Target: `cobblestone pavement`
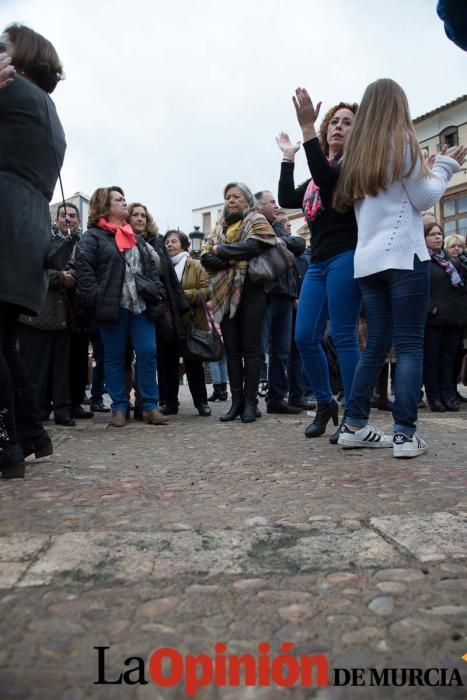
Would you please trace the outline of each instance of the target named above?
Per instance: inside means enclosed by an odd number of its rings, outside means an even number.
[[[20,698],[73,700],[131,698],[138,700],[185,699],[183,684],[164,689],[154,685],[97,685],[97,646],[107,646],[106,678],[113,681],[135,664],[123,665],[128,656],[147,659],[155,648],[175,647],[183,654],[212,654],[215,642],[226,642],[229,654],[258,654],[259,642],[271,644],[271,658],[280,653],[281,642],[293,643],[292,656],[321,652],[338,668],[435,667],[458,668],[467,687],[467,663],[460,658],[467,652],[466,423],[467,412],[439,414],[421,411],[419,429],[430,445],[428,454],[413,460],[394,460],[390,450],[343,450],[329,445],[327,438],[308,440],[302,435],[310,417],[265,415],[253,425],[218,423],[226,404],[213,403],[213,418],[198,418],[184,387],[181,411],[165,428],[132,423],[122,430],[107,427],[108,416],[102,414],[73,428],[51,428],[56,449],[53,457],[30,462],[26,480],[1,481],[0,566],[0,696],[4,699]],[[395,687],[263,688],[217,688],[212,684],[197,690],[200,700],[280,700],[284,698],[328,700],[466,698],[465,688]],[[372,420],[380,427],[390,430],[391,416],[376,410]]]

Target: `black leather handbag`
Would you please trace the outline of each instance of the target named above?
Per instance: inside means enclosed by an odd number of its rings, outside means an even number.
[[[267,249],[259,255],[251,259],[248,266],[248,274],[251,280],[254,284],[261,285],[273,281],[289,269],[293,267],[295,261],[295,257],[287,248],[285,244],[279,239],[278,243],[274,246],[270,245]]]
[[[205,302],[203,298],[202,303],[211,329],[207,331],[195,328],[191,321],[188,325],[185,340],[185,350],[183,354],[187,359],[193,359],[205,362],[216,362],[221,359],[224,351],[223,343],[221,337],[216,328],[214,322]]]
[[[159,285],[153,280],[140,272],[134,272],[137,294],[146,302],[156,304],[162,301]]]

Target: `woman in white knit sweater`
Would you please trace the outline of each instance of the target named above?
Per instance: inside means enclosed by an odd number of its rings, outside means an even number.
[[[368,343],[356,370],[345,421],[338,440],[342,447],[392,447],[394,457],[416,457],[427,450],[425,442],[415,434],[422,373],[424,328],[428,309],[430,277],[429,258],[424,239],[422,213],[442,196],[452,174],[458,171],[465,158],[467,150],[462,146],[452,150],[450,156],[438,155],[430,172],[424,162],[410,116],[406,95],[400,86],[390,79],[381,79],[368,86],[362,99],[346,149],[346,156],[335,194],[334,206],[339,212],[354,205],[358,228],[358,241],[354,259],[355,277],[359,280],[366,312],[368,328]],[[394,422],[394,437],[389,437],[368,423],[370,412],[370,397],[378,375],[393,341],[395,346],[397,366],[393,412]]]

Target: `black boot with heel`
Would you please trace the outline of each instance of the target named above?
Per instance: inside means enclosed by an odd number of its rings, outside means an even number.
[[[325,433],[327,424],[331,418],[335,426],[337,427],[339,422],[338,419],[338,403],[333,399],[328,403],[318,403],[316,415],[312,423],[305,429],[305,436],[309,438],[314,438],[319,437]]]
[[[24,457],[34,454],[36,458],[41,458],[53,454],[53,445],[50,436],[44,428],[41,422],[37,388],[34,384],[29,386],[14,390],[14,403],[17,439],[23,451]]]
[[[13,402],[12,398],[7,401],[7,405],[3,404],[0,408],[0,469],[2,478],[6,479],[13,478],[24,478],[26,465],[21,447],[17,442]]]
[[[232,421],[241,415],[244,406],[243,385],[243,365],[241,357],[227,357],[229,380],[232,398],[232,404],[230,410],[218,419],[222,422],[227,422]]]
[[[257,415],[257,395],[260,372],[260,361],[257,355],[245,356],[244,383],[244,406],[241,415],[241,421],[244,423],[250,423],[256,421]]]

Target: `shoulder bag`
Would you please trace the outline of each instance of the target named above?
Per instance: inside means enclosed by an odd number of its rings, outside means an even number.
[[[197,329],[192,322],[188,323],[185,340],[185,349],[182,355],[188,359],[199,360],[203,362],[216,362],[221,359],[224,351],[223,343],[221,337],[216,328],[210,312],[204,299],[202,299],[203,307],[207,317],[210,328],[208,331]]]
[[[276,245],[271,245],[263,252],[249,261],[248,270],[248,274],[252,282],[257,285],[262,285],[276,279],[294,265],[295,257],[287,248],[285,244],[279,239]]]

